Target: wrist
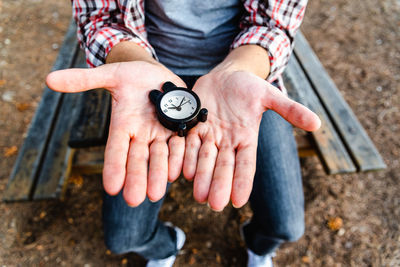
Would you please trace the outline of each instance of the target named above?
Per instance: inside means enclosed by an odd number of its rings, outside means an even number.
[[[257,45],[245,45],[237,48],[231,51],[227,57],[218,65],[210,72],[226,72],[230,73],[238,71],[244,71],[252,73],[264,79],[268,77],[270,69],[270,65],[268,52],[264,48]]]
[[[112,63],[123,62],[138,61],[142,61],[153,64],[158,65],[162,65],[158,61],[154,59],[150,53],[140,46],[133,42],[124,41],[115,45],[108,54],[106,58],[106,64]]]

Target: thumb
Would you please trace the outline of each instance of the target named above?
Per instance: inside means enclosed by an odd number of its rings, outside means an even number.
[[[309,131],[315,131],[319,129],[321,125],[321,121],[317,115],[309,109],[303,105],[289,98],[277,88],[268,83],[268,89],[263,91],[265,92],[263,99],[263,102],[266,108],[273,110],[279,114],[285,119],[293,125],[304,130]]]
[[[48,87],[55,91],[63,92],[68,93],[72,93],[86,91],[91,89],[100,88],[111,88],[115,86],[116,82],[114,75],[115,71],[119,64],[107,64],[96,68],[90,69],[84,69],[80,68],[60,70],[52,72],[46,76],[46,83]]]

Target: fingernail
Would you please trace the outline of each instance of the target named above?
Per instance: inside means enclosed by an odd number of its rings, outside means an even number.
[[[148,198],[151,203],[156,203],[158,201],[153,200],[149,198]]]
[[[217,212],[222,212],[224,208],[223,208],[220,210],[213,209],[207,201],[207,205],[212,211]]]
[[[239,209],[240,207],[235,205],[235,204],[232,203],[232,205],[235,209]]]

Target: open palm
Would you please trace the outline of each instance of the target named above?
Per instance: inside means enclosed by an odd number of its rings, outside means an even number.
[[[178,86],[186,87],[183,81],[177,76],[161,65],[138,61],[130,62],[107,64],[94,69],[72,69],[57,71],[47,75],[47,85],[54,90],[67,93],[84,91],[97,88],[104,88],[111,92],[112,98],[112,110],[108,141],[106,145],[103,174],[103,184],[107,193],[115,195],[124,187],[123,196],[127,203],[132,206],[137,206],[145,199],[146,195],[153,201],[159,200],[165,193],[167,181],[176,179],[181,171],[185,145],[184,140],[162,126],[156,118],[154,107],[151,103],[148,96],[151,89],[160,89],[164,82],[170,81]],[[174,148],[169,150],[169,146]]]
[[[186,139],[186,149],[183,170],[185,177],[189,179],[194,179],[194,198],[201,203],[207,201],[211,208],[215,210],[222,210],[232,199],[232,204],[237,207],[243,206],[247,201],[251,192],[256,163],[256,155],[258,134],[262,113],[268,109],[274,110],[295,126],[311,131],[319,128],[320,122],[316,115],[308,109],[300,104],[289,99],[279,90],[262,79],[248,72],[236,72],[226,73],[221,72],[212,72],[200,78],[195,84],[193,89],[199,96],[202,101],[202,105],[208,109],[209,113],[207,123],[198,125],[192,129]]]

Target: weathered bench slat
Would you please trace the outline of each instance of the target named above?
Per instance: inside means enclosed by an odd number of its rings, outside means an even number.
[[[78,111],[75,116],[71,134],[68,144],[73,148],[81,148],[104,145],[108,136],[109,118],[111,103],[110,94],[105,90],[98,89],[89,91],[83,93],[83,97],[79,100],[78,107]]]
[[[295,56],[291,58],[284,74],[284,81],[289,93],[292,98],[308,107],[316,113],[320,118],[322,122],[322,128],[312,134],[323,164],[327,173],[330,174],[352,172],[356,171],[352,161],[335,130],[319,100],[302,70]]]
[[[59,105],[64,95],[53,91],[46,87],[42,96],[42,99],[39,105],[29,128],[28,134],[21,148],[9,180],[4,196],[4,201],[27,200],[31,198],[32,191],[46,150],[46,145],[56,118]],[[59,53],[52,70],[56,70],[68,68],[72,65],[78,46],[76,38],[76,29],[75,24],[72,20]]]
[[[77,150],[77,152],[74,157],[73,167],[72,170],[72,174],[82,175],[101,174],[103,169],[104,157],[104,152],[105,146],[96,146],[98,147],[86,148]]]
[[[316,92],[332,119],[332,121],[343,140],[359,171],[375,170],[387,168],[379,153],[365,131],[331,79],[327,73],[305,38],[300,32],[296,37],[296,44],[294,50],[295,54],[313,86]]]
[[[63,189],[71,170],[74,150],[67,146],[70,135],[73,122],[72,118],[77,111],[77,106],[80,101],[78,100],[83,97],[83,93],[75,93],[73,94],[65,94],[60,108],[58,117],[51,137],[47,148],[47,152],[44,158],[43,165],[40,173],[38,179],[34,194],[32,199],[38,199],[59,198],[63,191]],[[72,67],[78,68],[82,68],[86,67],[85,59],[80,55]],[[83,54],[80,50],[79,54]]]

